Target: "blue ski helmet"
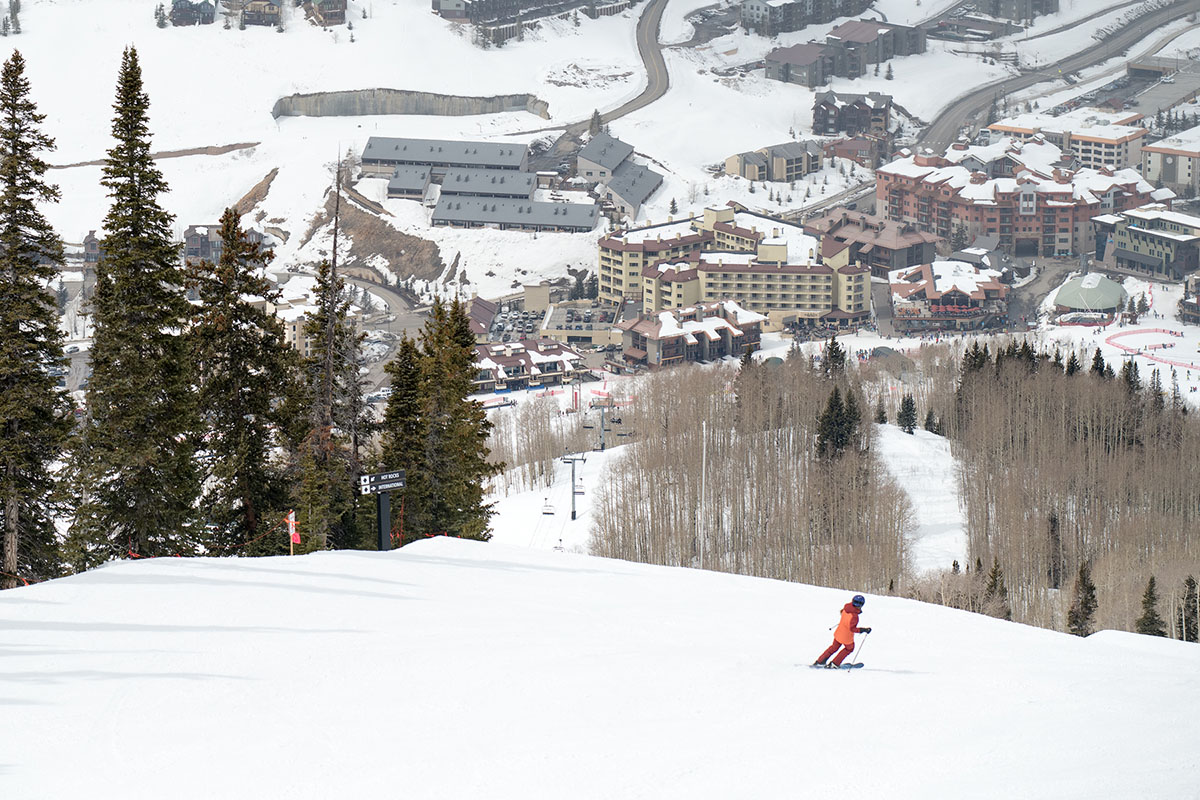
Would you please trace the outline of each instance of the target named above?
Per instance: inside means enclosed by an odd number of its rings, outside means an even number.
[[[852,604],[856,607],[860,608],[864,606],[865,602],[864,596],[860,595],[855,595],[852,600]]]

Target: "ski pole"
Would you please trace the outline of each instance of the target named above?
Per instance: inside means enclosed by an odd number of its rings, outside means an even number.
[[[869,635],[869,633],[864,633],[863,636],[864,637],[862,646],[858,650],[859,654],[858,659],[855,663],[861,663],[861,658],[862,650],[865,649],[865,645],[866,639]]]

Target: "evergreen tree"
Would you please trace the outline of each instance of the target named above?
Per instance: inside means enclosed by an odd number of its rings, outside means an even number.
[[[1167,635],[1165,623],[1158,613],[1157,608],[1158,598],[1156,588],[1155,578],[1151,576],[1148,581],[1142,600],[1143,613],[1136,623],[1136,632],[1140,634],[1163,637]]]
[[[894,79],[894,74],[893,67],[891,63],[889,63],[885,75],[885,79],[889,81]]]
[[[836,379],[844,376],[846,364],[846,354],[844,349],[838,341],[835,335],[831,335],[822,352],[822,372],[827,379]]]
[[[1139,370],[1136,363],[1130,358],[1123,364],[1120,375],[1121,379],[1125,385],[1129,395],[1133,396],[1141,392],[1142,388]]]
[[[936,418],[932,409],[928,409],[924,422],[924,429],[929,432],[935,432],[937,427]]]
[[[911,394],[905,394],[902,399],[897,418],[897,425],[906,433],[913,434],[917,424],[916,409],[915,401]]]
[[[401,528],[401,544],[405,544],[415,538],[411,531],[422,531],[426,521],[423,517],[427,502],[427,486],[424,445],[426,438],[426,428],[423,412],[426,395],[423,384],[421,355],[416,342],[405,335],[395,356],[384,368],[390,377],[392,392],[388,399],[381,431],[381,443],[378,466],[380,470],[404,470],[406,486],[403,490],[393,493],[393,518]]]
[[[164,4],[160,3],[155,10],[155,18],[157,27],[161,29],[167,27],[168,19]]]
[[[1099,348],[1097,347],[1095,351],[1090,370],[1090,373],[1098,377],[1105,377],[1106,368],[1106,364]]]
[[[487,527],[493,509],[483,501],[485,480],[499,471],[503,465],[488,463],[487,438],[492,426],[480,403],[470,398],[474,374],[475,344],[465,304],[457,299],[449,304],[436,299],[422,335],[422,379],[425,390],[424,417],[426,422],[425,461],[428,466],[428,486],[425,531],[444,532],[458,537],[485,540],[490,538]]]
[[[293,426],[286,416],[298,365],[295,351],[285,343],[282,325],[278,318],[246,300],[250,295],[274,299],[278,293],[261,274],[274,255],[246,238],[235,210],[227,208],[221,219],[221,254],[217,263],[204,262],[193,269],[191,278],[200,300],[190,333],[197,378],[198,404],[206,445],[204,492],[201,505],[206,517],[204,543],[209,552],[224,553],[232,546],[256,539],[262,528],[288,509],[289,487],[285,479],[285,464],[271,453],[286,450],[286,434]],[[256,542],[247,550],[235,554],[286,552],[282,536],[271,542]]]
[[[300,450],[300,484],[296,520],[309,538],[305,548],[340,549],[358,546],[361,538],[356,522],[356,491],[354,482],[360,471],[358,437],[363,431],[361,386],[359,375],[361,339],[349,318],[350,299],[333,263],[326,261],[319,264],[315,292],[318,299],[316,311],[305,320],[304,333],[309,343],[309,355],[303,366],[308,405],[308,426]]]
[[[602,131],[602,120],[599,110],[595,109],[590,119],[588,131],[589,135],[594,137]]]
[[[1136,307],[1136,310],[1139,316],[1145,315],[1151,310],[1145,294],[1141,294],[1138,299]]]
[[[169,555],[188,549],[199,486],[194,460],[195,405],[184,325],[191,311],[184,294],[178,247],[172,241],[172,217],[158,203],[168,186],[150,156],[148,105],[136,49],[125,49],[119,75],[112,132],[117,141],[104,162],[101,181],[111,197],[93,297],[95,335],[90,357],[93,371],[86,400],[90,417],[77,434],[72,467],[80,504],[69,535],[69,558],[77,568],[87,568],[130,551],[141,556]]]
[[[1093,631],[1093,623],[1095,612],[1098,606],[1095,587],[1090,576],[1090,565],[1085,561],[1080,566],[1073,594],[1073,600],[1068,612],[1068,633],[1082,637],[1090,635]]]
[[[999,564],[998,559],[994,559],[994,564],[988,574],[984,596],[984,610],[986,614],[1011,621],[1011,609],[1008,602],[1007,590],[1005,585],[1003,572]]]
[[[669,206],[669,213],[673,215],[678,213],[678,206],[675,198],[671,198]]]
[[[1198,591],[1197,582],[1194,576],[1189,575],[1184,581],[1184,591],[1181,599],[1180,622],[1181,640],[1188,642],[1200,642],[1200,595]]]
[[[875,416],[875,422],[879,424],[887,424],[887,415],[882,395],[878,401]]]
[[[1066,362],[1065,371],[1066,376],[1072,376],[1079,372],[1082,368],[1076,355],[1073,351]]]
[[[838,387],[834,386],[830,394],[823,412],[818,416],[816,448],[818,456],[822,457],[839,455],[844,449],[846,441],[844,430],[845,407]]]
[[[848,388],[846,392],[845,401],[845,411],[843,424],[847,445],[855,441],[855,437],[858,431],[862,418],[862,413],[860,409],[857,393],[852,389]]]
[[[968,231],[965,225],[959,224],[952,229],[951,240],[951,247],[953,251],[959,251],[965,248],[968,243]]]
[[[58,573],[57,539],[53,523],[51,464],[58,459],[69,429],[66,401],[57,391],[48,369],[64,361],[54,297],[44,288],[64,263],[61,243],[38,206],[58,201],[59,189],[44,179],[48,167],[39,154],[53,150],[55,141],[40,130],[44,117],[30,98],[23,56],[15,50],[0,72],[0,310],[0,466],[0,508],[4,517],[0,544],[0,588],[14,587],[18,575],[41,579]]]

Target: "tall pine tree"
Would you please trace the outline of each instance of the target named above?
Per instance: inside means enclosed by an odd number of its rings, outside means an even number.
[[[422,335],[422,376],[425,429],[424,434],[425,495],[415,517],[426,533],[442,532],[459,537],[486,540],[491,537],[487,530],[492,510],[483,500],[485,480],[499,471],[503,465],[488,463],[487,437],[492,427],[480,403],[470,398],[474,374],[475,344],[465,304],[458,299],[448,304],[439,299],[435,301]]]
[[[37,205],[58,201],[58,188],[44,180],[47,165],[39,154],[54,149],[54,140],[39,130],[44,117],[30,98],[23,57],[16,50],[0,71],[0,308],[0,441],[0,506],[3,512],[3,535],[0,539],[0,587],[15,587],[19,576],[38,579],[56,575],[59,563],[50,496],[54,485],[49,466],[58,458],[69,429],[66,404],[48,370],[62,363],[63,353],[54,297],[45,287],[62,265],[62,245]]]
[[[1152,575],[1148,581],[1142,600],[1142,608],[1143,612],[1136,624],[1136,632],[1143,635],[1160,636],[1166,636],[1166,626],[1157,609],[1158,598],[1155,579]]]
[[[205,520],[204,543],[212,553],[230,552],[230,548],[252,540],[288,507],[290,492],[282,459],[272,455],[286,450],[286,433],[291,427],[287,414],[298,367],[296,352],[286,344],[280,320],[249,299],[254,296],[272,299],[278,293],[260,273],[274,255],[245,237],[236,211],[227,208],[221,219],[221,252],[217,263],[203,262],[191,270],[191,280],[200,301],[190,330],[197,380],[199,410],[206,444],[202,461],[206,466],[201,510]],[[268,542],[256,541],[236,554],[287,552],[282,535]]]
[[[1090,577],[1090,565],[1085,561],[1080,566],[1074,589],[1073,600],[1068,612],[1068,632],[1081,637],[1090,635],[1093,631],[1093,625],[1094,615],[1098,605],[1095,586]]]
[[[899,411],[897,417],[897,425],[906,433],[913,434],[917,424],[916,406],[915,401],[911,394],[905,394],[902,399]]]
[[[427,487],[425,460],[424,390],[421,355],[416,342],[406,336],[402,340],[396,356],[384,367],[391,380],[392,392],[388,398],[381,433],[381,443],[378,466],[380,470],[405,470],[407,487],[392,494],[393,526],[400,529],[401,544],[406,544],[422,531],[427,522],[423,517]]]
[[[87,395],[89,417],[76,437],[73,465],[79,507],[69,535],[70,559],[77,568],[86,568],[131,551],[140,556],[160,556],[189,550],[199,483],[194,461],[195,403],[185,325],[192,312],[184,294],[185,278],[171,231],[173,217],[162,208],[157,198],[169,188],[150,156],[149,106],[136,49],[127,48],[122,57],[112,129],[116,143],[104,163],[101,180],[112,202],[106,218],[93,300],[95,334],[91,355],[93,373]]]
[[[305,379],[309,409],[308,432],[300,448],[300,483],[297,516],[308,547],[316,549],[356,547],[362,542],[362,532],[358,528],[355,480],[361,470],[359,460],[359,435],[364,432],[362,393],[359,372],[362,338],[349,318],[350,303],[343,282],[332,263],[324,261],[318,268],[316,291],[318,299],[317,311],[306,320],[304,327],[310,354],[305,363]]]

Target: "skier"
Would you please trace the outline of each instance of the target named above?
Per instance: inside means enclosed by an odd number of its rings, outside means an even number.
[[[841,612],[841,618],[835,632],[833,644],[814,662],[813,666],[823,666],[827,668],[839,668],[844,660],[854,649],[854,633],[871,633],[871,627],[858,627],[859,616],[866,599],[861,595],[855,595],[850,603],[846,604]],[[834,655],[832,662],[827,660]]]

